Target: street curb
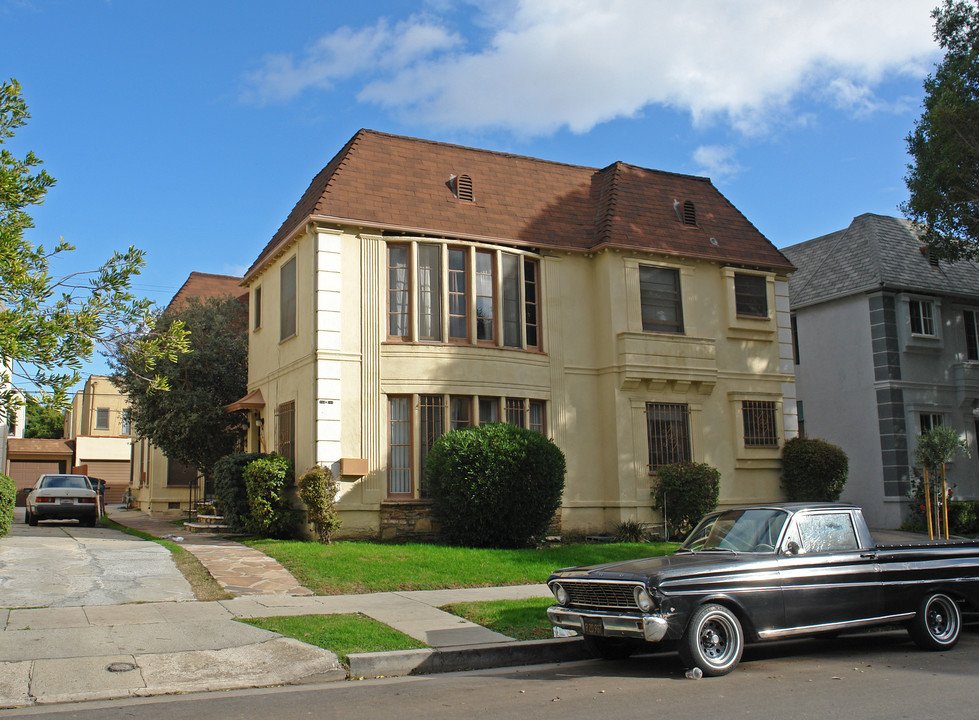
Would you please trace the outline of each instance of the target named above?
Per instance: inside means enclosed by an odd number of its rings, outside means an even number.
[[[581,638],[559,638],[553,639],[504,643],[387,652],[353,653],[348,655],[350,678],[370,678],[442,673],[469,670],[583,660],[594,657],[586,651]]]

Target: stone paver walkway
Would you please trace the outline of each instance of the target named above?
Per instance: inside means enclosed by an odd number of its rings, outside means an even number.
[[[228,539],[213,535],[184,532],[180,527],[162,519],[151,517],[140,511],[107,507],[106,512],[109,518],[122,525],[162,538],[174,541],[197,557],[219,584],[228,592],[236,596],[253,595],[283,595],[304,596],[313,594],[311,590],[302,586],[291,573],[275,560],[259,551]],[[184,538],[177,542],[177,537]]]

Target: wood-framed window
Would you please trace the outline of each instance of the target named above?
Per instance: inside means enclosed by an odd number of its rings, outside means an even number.
[[[526,427],[525,408],[525,400],[521,398],[505,398],[505,414],[506,422],[520,427]]]
[[[684,330],[679,270],[655,266],[639,265],[639,275],[642,327],[644,332],[658,332],[682,334]]]
[[[546,426],[545,403],[539,400],[530,400],[528,414],[528,429],[544,434]]]
[[[769,314],[767,292],[767,281],[766,276],[743,273],[734,273],[734,279],[735,299],[737,316],[742,317],[768,318]]]
[[[689,409],[687,404],[650,402],[646,404],[647,434],[649,457],[649,473],[655,473],[661,466],[687,462],[692,459]]]
[[[476,322],[476,342],[493,342],[495,338],[495,270],[494,265],[495,253],[486,251],[478,251],[474,254],[476,259],[475,278]]]
[[[420,491],[420,497],[428,497],[427,486],[425,479],[425,468],[428,455],[435,442],[446,432],[445,416],[446,408],[444,395],[419,395],[420,421],[420,470],[421,474]]]
[[[387,249],[388,284],[388,329],[387,334],[389,339],[409,340],[410,334],[409,270],[409,248],[405,245],[389,245]]]
[[[914,335],[920,335],[932,337],[936,336],[934,313],[934,305],[931,300],[917,299],[913,298],[909,300],[909,309],[911,333]]]
[[[278,404],[276,411],[276,421],[277,429],[276,452],[289,460],[295,468],[295,400]]]
[[[452,396],[450,400],[450,427],[454,430],[472,426],[472,396]]]
[[[487,424],[499,422],[500,420],[499,399],[495,397],[480,397],[478,403],[478,420],[479,424]]]
[[[412,413],[410,396],[389,396],[388,405],[389,441],[388,494],[393,497],[413,496],[412,469],[413,464],[412,447]]]
[[[296,257],[294,256],[280,267],[280,342],[295,336],[297,332],[297,269]]]
[[[963,314],[966,345],[966,355],[968,360],[973,361],[979,361],[979,312],[971,310],[965,310]]]
[[[469,334],[469,265],[467,249],[450,247],[448,251],[448,305],[449,339],[453,341],[458,340],[468,340]]]
[[[253,322],[253,330],[257,330],[261,328],[262,322],[262,287],[260,285],[254,289],[252,302]]]
[[[425,341],[442,341],[442,280],[441,245],[419,244],[417,248],[418,256],[417,262],[418,266],[417,275],[418,339]]]
[[[541,345],[540,332],[540,320],[539,277],[539,263],[536,259],[525,258],[523,263],[524,273],[524,301],[526,348],[531,349],[540,349]]]
[[[776,416],[777,408],[777,403],[773,401],[742,400],[742,416],[744,431],[744,441],[745,447],[777,447],[778,443],[777,422]]]

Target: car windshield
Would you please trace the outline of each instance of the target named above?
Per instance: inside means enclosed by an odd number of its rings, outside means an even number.
[[[788,512],[779,509],[765,508],[731,510],[705,518],[694,530],[678,550],[691,552],[725,550],[737,552],[772,552],[776,546],[782,529],[788,517]]]
[[[87,479],[83,476],[50,476],[43,479],[40,487],[45,489],[58,488],[87,489],[91,489]]]

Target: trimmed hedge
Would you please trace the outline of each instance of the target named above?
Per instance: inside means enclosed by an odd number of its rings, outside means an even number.
[[[657,508],[663,511],[670,539],[682,537],[691,531],[704,515],[715,510],[718,504],[721,472],[707,464],[689,462],[659,467],[657,472],[658,478],[654,493]]]
[[[215,502],[228,525],[235,531],[244,533],[248,528],[248,522],[251,512],[243,473],[246,466],[257,459],[268,457],[266,453],[240,453],[226,456],[217,461],[214,466],[215,492]]]
[[[819,439],[794,438],[785,443],[782,454],[782,486],[785,490],[789,501],[806,502],[834,502],[839,499],[848,477],[848,458],[841,448]]]
[[[306,505],[307,519],[313,526],[321,543],[329,544],[333,533],[340,527],[341,521],[336,510],[336,497],[339,491],[339,486],[330,468],[321,466],[315,466],[302,475],[298,480],[299,494],[301,500]]]
[[[426,460],[426,477],[429,494],[433,501],[433,516],[440,526],[441,536],[450,544],[474,547],[514,548],[529,546],[533,539],[543,537],[561,503],[566,469],[564,453],[543,434],[506,423],[496,423],[451,431],[445,434],[435,443]]]
[[[243,472],[250,510],[248,525],[249,531],[266,537],[283,538],[292,537],[295,533],[297,512],[291,508],[289,494],[294,478],[291,464],[288,459],[277,455],[272,455],[254,460],[246,466]]]
[[[16,485],[12,479],[4,475],[0,474],[0,538],[9,532],[13,522],[14,510],[16,498]]]

